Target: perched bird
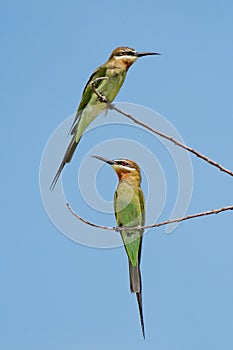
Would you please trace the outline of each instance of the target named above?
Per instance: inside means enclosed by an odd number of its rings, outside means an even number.
[[[97,92],[106,98],[109,102],[113,101],[120,89],[125,79],[129,67],[140,57],[151,55],[159,55],[159,53],[153,52],[138,52],[132,48],[124,47],[117,47],[111,54],[107,62],[96,69],[89,79],[83,91],[82,98],[75,116],[70,132],[72,137],[61,163],[50,187],[53,190],[60,175],[66,163],[70,162],[76,148],[84,132],[91,122],[102,112],[107,109],[107,105],[99,100],[96,94],[93,90],[92,83],[95,81],[94,85]],[[103,79],[98,79],[99,78],[105,78]]]
[[[145,223],[145,204],[143,192],[140,186],[141,182],[140,168],[134,161],[126,159],[121,159],[109,160],[99,156],[92,156],[112,166],[118,176],[118,185],[114,197],[114,206],[116,222],[118,227],[132,227],[143,226]],[[129,230],[120,231],[128,258],[129,266],[130,290],[136,294],[139,309],[140,319],[143,336],[145,338],[144,322],[143,318],[142,299],[141,274],[140,273],[140,263],[142,243],[143,230]]]

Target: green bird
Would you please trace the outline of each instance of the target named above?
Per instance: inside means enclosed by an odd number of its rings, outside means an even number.
[[[114,206],[116,222],[118,227],[129,227],[145,226],[145,202],[143,193],[141,187],[141,179],[140,168],[134,161],[126,159],[119,159],[111,160],[98,156],[92,156],[112,166],[118,176],[118,185],[114,197]],[[142,243],[143,229],[139,230],[127,230],[129,229],[120,231],[121,235],[128,258],[129,266],[130,290],[136,294],[139,309],[140,319],[143,337],[145,338],[145,334],[142,303],[142,292],[140,268],[140,263]]]
[[[140,57],[151,55],[159,55],[159,53],[153,52],[138,52],[132,48],[124,47],[117,47],[111,54],[107,62],[96,69],[90,77],[84,89],[81,100],[72,125],[70,130],[71,140],[68,146],[61,163],[53,180],[50,187],[53,190],[66,163],[70,162],[77,146],[85,130],[96,117],[102,112],[107,110],[107,105],[99,100],[96,94],[93,90],[93,81],[96,90],[110,102],[112,102],[118,93],[125,79],[129,67]]]

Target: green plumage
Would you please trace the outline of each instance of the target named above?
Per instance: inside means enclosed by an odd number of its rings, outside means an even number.
[[[107,62],[96,69],[89,79],[83,91],[82,98],[75,116],[74,121],[71,127],[70,133],[72,137],[58,170],[51,184],[50,189],[54,189],[60,175],[66,163],[70,162],[77,146],[85,130],[96,117],[107,108],[106,104],[100,101],[99,100],[96,94],[93,90],[92,83],[98,78],[107,78],[107,79],[95,81],[95,89],[110,102],[113,101],[120,89],[125,79],[129,67],[140,57],[151,55],[156,55],[159,53],[151,52],[138,52],[131,48],[123,46],[115,49],[111,54]]]
[[[120,180],[114,197],[114,205],[116,221],[119,227],[129,227],[144,226],[145,222],[145,207],[144,196],[139,183],[139,185],[130,179],[128,180]],[[123,240],[126,252],[128,256],[129,264],[129,268],[130,288],[131,292],[136,293],[139,309],[141,324],[143,335],[145,337],[143,316],[142,303],[141,281],[140,264],[143,230],[126,230],[120,232]]]
[[[145,223],[144,198],[143,193],[140,187],[134,187],[132,183],[126,180],[121,180],[118,185],[116,192],[115,191],[114,205],[116,221],[118,226],[135,227],[139,225],[143,226]],[[137,265],[140,254],[141,248],[142,232],[129,230],[121,232],[122,237],[126,250],[127,254],[132,265],[135,266]]]
[[[95,82],[95,89],[101,94],[106,97],[109,102],[113,101],[120,89],[125,79],[127,70],[123,67],[118,67],[111,65],[107,63],[103,65],[96,69],[89,79],[83,91],[82,98],[75,116],[70,132],[72,138],[68,146],[62,161],[54,178],[50,187],[52,189],[54,188],[59,177],[66,163],[70,162],[77,146],[82,136],[86,129],[95,118],[102,112],[107,109],[107,105],[104,103],[98,100],[98,98],[92,87],[92,82],[96,79],[101,77],[105,77],[109,78],[105,80],[99,80]]]
[[[114,207],[117,226],[123,229],[120,232],[128,258],[129,267],[130,291],[136,294],[139,309],[140,319],[143,337],[145,337],[142,302],[141,276],[140,269],[141,251],[142,247],[143,229],[135,229],[139,226],[145,226],[145,202],[143,193],[141,187],[141,179],[140,168],[134,161],[127,159],[118,159],[110,160],[100,156],[92,156],[112,166],[118,176],[119,182],[114,197]]]
[[[97,95],[93,92],[92,83],[95,79],[103,77],[109,78],[107,79],[99,80],[95,82],[95,89],[102,95],[108,99],[109,103],[113,101],[120,89],[125,79],[126,71],[117,71],[109,68],[105,65],[100,67],[93,73],[85,87],[83,92],[82,99],[78,108],[74,121],[74,125],[71,131],[71,134],[75,134],[76,136],[75,140],[77,145],[86,129],[95,118],[108,107],[106,104],[99,101]]]

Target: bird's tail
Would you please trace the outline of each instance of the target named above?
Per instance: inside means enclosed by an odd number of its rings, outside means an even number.
[[[66,151],[62,161],[52,182],[50,186],[51,191],[52,190],[54,189],[57,182],[64,167],[67,162],[68,164],[71,160],[75,150],[81,138],[81,135],[77,141],[77,136],[75,133],[72,138]]]
[[[141,279],[140,268],[138,264],[135,266],[134,267],[130,261],[129,262],[129,267],[130,285],[130,289],[132,293],[136,293],[140,317],[141,327],[143,336],[145,339],[145,333],[143,315],[142,301],[141,284]]]

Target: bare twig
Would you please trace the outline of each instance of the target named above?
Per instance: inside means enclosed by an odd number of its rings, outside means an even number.
[[[101,229],[106,230],[117,230],[117,227],[109,227],[96,224],[92,223],[87,220],[83,218],[72,210],[69,204],[70,203],[66,203],[66,205],[68,209],[71,213],[74,216],[79,220],[84,223],[90,226]]]
[[[108,104],[108,108],[112,109],[125,116],[130,119],[137,124],[138,124],[152,132],[172,142],[176,145],[194,154],[200,158],[224,172],[232,176],[233,176],[233,172],[224,167],[223,166],[190,147],[185,145],[171,137],[155,129],[133,117],[132,115],[125,112],[121,110],[107,100],[107,98],[97,91],[94,85],[97,81],[101,80],[108,79],[107,77],[100,77],[95,79],[91,84],[93,90],[97,96],[100,102]],[[144,226],[130,227],[131,230],[139,230],[152,228],[159,227],[165,225],[179,222],[187,220],[194,218],[216,214],[224,211],[233,210],[233,205],[231,206],[223,207],[221,208],[194,214],[189,215],[181,218],[173,219],[165,221]],[[67,208],[77,219],[86,224],[93,227],[105,230],[120,231],[124,231],[129,229],[129,227],[114,227],[106,226],[95,224],[83,218],[71,209],[67,202]]]
[[[156,134],[163,138],[164,138],[170,141],[176,145],[190,152],[212,165],[216,167],[221,171],[233,176],[233,171],[230,170],[224,167],[220,164],[201,153],[190,147],[184,144],[183,144],[172,137],[167,135],[162,132],[157,130],[146,124],[140,121],[134,117],[130,114],[125,112],[118,108],[113,104],[108,101],[106,97],[99,93],[94,86],[94,84],[97,80],[106,79],[106,77],[102,77],[104,78],[99,78],[95,79],[92,83],[92,87],[99,100],[104,103],[108,104],[109,109],[115,110],[117,112],[123,115],[131,120],[135,123],[142,126],[143,127]]]
[[[173,219],[165,221],[144,226],[130,227],[131,230],[139,230],[152,228],[159,227],[165,225],[179,222],[187,220],[194,218],[216,214],[226,211],[233,210],[233,205],[231,206],[223,207],[221,208],[203,212],[189,215],[181,218]],[[71,209],[68,203],[67,202],[67,207],[70,212],[79,220],[93,227],[106,230],[122,231],[129,230],[129,227],[116,227],[104,226],[92,223],[85,219],[84,219],[76,213]]]

